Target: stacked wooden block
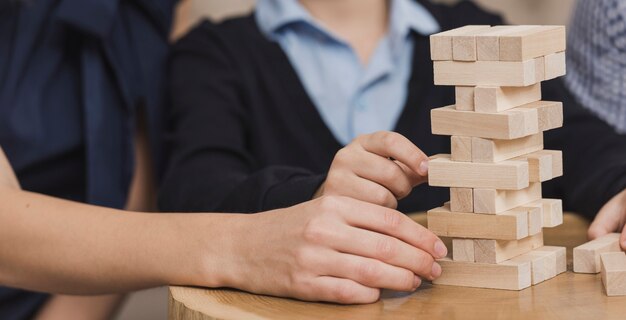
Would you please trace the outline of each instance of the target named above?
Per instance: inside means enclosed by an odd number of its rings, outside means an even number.
[[[619,233],[610,233],[574,248],[573,253],[573,268],[575,273],[587,273],[594,274],[601,273],[601,278],[608,296],[621,296],[626,295],[626,254],[621,250]]]
[[[434,61],[434,84],[455,86],[457,104],[431,110],[432,134],[451,136],[451,154],[432,156],[429,166],[429,182],[431,186],[450,187],[450,202],[428,212],[428,228],[439,236],[452,238],[452,257],[439,260],[444,273],[433,283],[438,284],[514,290],[519,290],[549,279],[566,270],[565,248],[544,246],[542,228],[556,226],[562,224],[562,202],[557,199],[542,199],[541,183],[562,175],[562,155],[560,151],[543,150],[543,132],[563,125],[562,102],[541,101],[541,82],[565,75],[565,28],[561,26],[467,26],[430,36],[431,56]]]

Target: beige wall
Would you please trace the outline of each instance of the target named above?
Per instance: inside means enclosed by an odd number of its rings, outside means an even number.
[[[477,0],[475,1],[488,10],[502,13],[508,22],[515,24],[567,24],[575,0]],[[253,8],[254,0],[184,0],[179,7],[174,35],[176,37],[183,33],[200,19],[204,17],[208,17],[215,20],[220,20],[225,17],[247,13]],[[455,2],[459,0],[437,0],[437,2]]]

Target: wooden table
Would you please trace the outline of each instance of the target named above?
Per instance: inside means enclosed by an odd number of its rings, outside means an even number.
[[[202,320],[211,319],[403,319],[590,319],[626,319],[626,297],[606,297],[599,275],[577,274],[571,273],[572,248],[586,241],[587,222],[576,215],[566,213],[563,225],[552,229],[545,229],[545,244],[550,245],[566,246],[568,250],[568,271],[552,279],[521,291],[510,291],[444,286],[436,286],[426,283],[415,292],[410,294],[385,291],[381,300],[374,304],[345,306],[325,303],[315,303],[251,294],[235,290],[223,289],[218,290],[183,287],[170,287],[169,316],[171,320],[186,319]],[[417,222],[425,224],[425,215],[420,214],[412,216]]]

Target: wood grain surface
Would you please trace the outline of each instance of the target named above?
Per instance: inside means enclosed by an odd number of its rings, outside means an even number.
[[[315,303],[251,294],[231,289],[211,289],[180,287],[170,287],[169,316],[172,320],[185,319],[200,320],[219,319],[427,319],[626,319],[626,297],[608,297],[604,291],[599,274],[576,274],[572,273],[572,248],[587,241],[586,235],[587,221],[573,214],[565,214],[564,224],[558,227],[544,230],[546,245],[567,246],[568,271],[553,279],[521,291],[508,291],[425,284],[415,292],[410,294],[388,291],[384,291],[382,299],[375,304],[346,306],[324,303]],[[425,224],[427,219],[424,214],[411,215],[418,223]]]

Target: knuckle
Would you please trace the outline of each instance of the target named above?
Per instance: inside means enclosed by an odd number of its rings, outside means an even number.
[[[391,132],[381,132],[381,139],[385,147],[390,148],[396,147],[399,141],[399,137],[397,133]]]
[[[428,254],[421,252],[420,251],[416,264],[415,264],[419,273],[425,275],[430,275],[434,261],[434,259]]]
[[[406,291],[411,291],[414,287],[414,280],[415,276],[413,272],[406,270],[404,271],[403,272],[401,288]]]
[[[307,222],[304,228],[303,233],[303,237],[306,242],[311,243],[318,244],[323,242],[326,237],[326,228],[324,228],[322,223],[319,218],[313,218]]]
[[[380,270],[376,264],[372,262],[368,261],[366,262],[360,263],[357,267],[357,274],[362,281],[366,283],[371,283],[380,277]]]
[[[356,300],[357,296],[357,291],[354,285],[347,283],[342,283],[334,286],[332,290],[332,294],[334,298],[337,302],[344,303],[350,303]]]
[[[397,251],[397,247],[395,243],[388,237],[383,237],[377,241],[375,251],[376,249],[376,257],[384,261],[388,261],[396,255]]]
[[[319,203],[319,207],[321,211],[322,214],[326,214],[331,213],[336,211],[339,206],[341,201],[341,197],[333,195],[329,195],[321,198]]]
[[[391,193],[388,190],[381,188],[380,189],[375,191],[371,193],[372,201],[373,203],[387,207],[389,207],[394,203],[395,199]]]
[[[393,163],[394,162],[389,161],[385,169],[381,170],[381,174],[384,181],[385,182],[389,184],[398,181],[402,178],[404,174],[403,174],[398,166]]]

